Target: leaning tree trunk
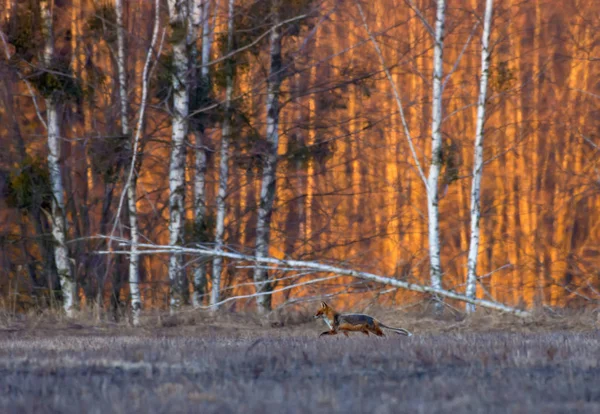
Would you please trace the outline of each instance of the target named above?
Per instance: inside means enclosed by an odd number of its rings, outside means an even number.
[[[483,157],[484,125],[486,113],[486,106],[487,88],[489,72],[490,56],[489,43],[493,10],[493,0],[486,0],[482,41],[481,66],[481,73],[478,102],[477,107],[477,118],[473,172],[471,195],[471,220],[470,229],[471,233],[468,256],[468,263],[466,297],[474,299],[476,294],[476,276],[478,252],[480,237],[480,227],[479,225],[481,213],[480,191],[481,185],[483,166]],[[467,303],[466,308],[467,312],[475,312],[475,305],[472,303]]]
[[[432,125],[431,160],[427,183],[428,229],[431,286],[435,289],[441,289],[442,268],[440,254],[439,207],[439,200],[438,181],[442,164],[442,133],[441,129],[442,119],[442,99],[443,89],[442,85],[443,67],[443,46],[445,11],[445,0],[437,0],[437,10],[436,14],[433,67]],[[442,305],[438,300],[436,308],[441,311]]]
[[[172,77],[173,95],[172,137],[169,176],[169,210],[170,214],[169,229],[169,244],[173,246],[181,246],[183,242],[184,212],[185,182],[185,143],[188,127],[189,100],[187,82],[187,77],[189,66],[189,60],[187,48],[186,24],[187,16],[187,0],[168,0],[171,34],[171,41],[173,49],[173,58],[174,72]],[[187,281],[183,272],[182,257],[181,253],[175,253],[170,256],[169,265],[170,293],[170,310],[174,311],[187,301]]]
[[[225,113],[222,129],[222,135],[220,155],[219,182],[218,192],[216,202],[217,209],[215,235],[215,250],[222,250],[225,228],[224,223],[226,211],[226,204],[225,200],[227,193],[227,187],[229,168],[229,148],[231,136],[231,101],[233,89],[234,71],[232,59],[227,59],[226,64],[226,93],[224,109]],[[211,304],[214,305],[220,300],[220,284],[223,258],[220,256],[216,256],[213,262]],[[229,0],[228,21],[227,53],[231,52],[233,48],[233,42],[234,0]]]
[[[276,186],[276,175],[278,144],[279,102],[279,96],[282,79],[281,32],[279,25],[279,0],[273,0],[272,13],[274,26],[270,36],[270,69],[268,84],[266,108],[267,116],[267,127],[266,131],[267,147],[263,163],[263,170],[256,231],[256,258],[268,257],[270,234],[270,229]],[[267,271],[262,264],[257,263],[254,272],[254,277],[257,293],[270,292],[272,288]],[[257,296],[257,309],[259,313],[265,313],[271,310],[271,294]]]
[[[64,208],[64,190],[61,172],[61,145],[56,98],[51,94],[45,98],[46,107],[48,138],[48,164],[52,193],[52,210],[50,216],[54,246],[55,259],[63,297],[63,308],[68,316],[72,316],[75,292],[73,274],[66,242],[67,232]],[[45,44],[44,49],[44,65],[51,69],[54,59],[53,15],[51,9],[50,0],[41,0],[40,5],[43,24],[43,32]]]

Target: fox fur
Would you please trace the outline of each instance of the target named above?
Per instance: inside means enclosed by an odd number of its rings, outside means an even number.
[[[378,336],[385,336],[382,328],[393,331],[400,335],[413,336],[408,330],[401,328],[394,328],[386,325],[371,316],[362,314],[341,314],[337,312],[325,302],[321,302],[320,306],[317,312],[314,316],[315,319],[323,319],[330,329],[322,333],[318,336],[331,335],[335,335],[341,332],[347,337],[349,332],[361,332],[367,336],[372,333]]]

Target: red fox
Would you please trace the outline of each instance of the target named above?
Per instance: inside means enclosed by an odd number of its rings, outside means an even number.
[[[322,302],[317,312],[314,316],[315,319],[322,318],[328,326],[330,330],[322,333],[318,336],[329,335],[335,335],[340,332],[347,336],[349,332],[361,332],[368,336],[370,332],[378,336],[385,336],[381,328],[389,329],[401,335],[412,336],[410,332],[402,328],[395,328],[387,326],[376,319],[370,316],[362,314],[339,314],[325,302]]]

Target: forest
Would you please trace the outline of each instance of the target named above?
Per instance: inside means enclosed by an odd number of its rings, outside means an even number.
[[[71,316],[77,309],[96,309],[132,319],[134,326],[145,310],[227,309],[265,314],[287,306],[314,307],[314,301],[325,299],[346,308],[373,303],[383,307],[406,308],[424,303],[473,311],[481,306],[523,315],[536,309],[597,308],[600,300],[600,157],[600,4],[593,0],[455,0],[2,0],[0,41],[0,250],[0,308],[16,313],[56,308]]]

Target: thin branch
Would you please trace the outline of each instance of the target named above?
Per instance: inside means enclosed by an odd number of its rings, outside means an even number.
[[[401,119],[403,129],[409,145],[411,153],[421,179],[426,188],[428,188],[428,184],[416,152],[405,115],[402,100],[396,85],[386,64],[382,53],[378,43],[372,33],[369,27],[362,9],[358,0],[354,0],[359,12],[364,27],[374,47],[379,59],[381,65],[391,86]]]
[[[596,151],[600,150],[600,146],[599,146],[596,144],[589,138],[583,134],[580,134],[583,139],[592,146],[593,146]]]
[[[209,67],[215,65],[232,57],[246,50],[251,48],[257,44],[273,31],[279,27],[292,22],[306,18],[308,15],[304,13],[303,15],[299,15],[284,21],[272,26],[271,28],[260,35],[254,40],[248,44],[235,50],[205,64],[197,65],[197,67]]]
[[[134,172],[140,139],[143,127],[144,118],[148,97],[150,67],[152,55],[158,38],[159,26],[160,23],[159,0],[156,0],[156,13],[151,44],[147,54],[142,77],[142,94],[141,103],[132,153],[132,158],[128,175],[124,188],[121,193],[118,206],[117,211],[111,232],[111,237],[108,243],[108,250],[110,250],[111,242],[120,217],[124,199],[128,189],[131,184]],[[163,30],[161,41],[157,55],[160,56],[162,49],[166,32]]]
[[[419,19],[423,24],[428,32],[432,37],[436,35],[435,34],[434,30],[431,26],[427,21],[421,12],[418,8],[414,3],[413,0],[406,0],[406,1],[409,5],[409,6],[415,13]]]
[[[568,88],[570,89],[581,93],[587,95],[592,96],[592,97],[600,99],[600,94],[597,94],[577,88]]]
[[[42,115],[38,104],[37,99],[29,82],[17,69],[16,73],[20,80],[24,81],[25,84],[33,101],[34,107],[38,118],[47,131],[47,125]],[[0,37],[2,40],[7,60],[10,60],[12,56],[11,56],[7,41],[4,32],[0,30]]]
[[[481,22],[477,21],[474,26],[470,34],[454,64],[451,70],[446,76],[443,83],[442,87],[442,91],[444,90],[447,84],[451,77],[455,72],[457,70],[461,60],[474,35],[476,30]]]
[[[283,287],[282,288],[268,291],[264,291],[251,294],[234,296],[228,298],[215,303],[208,306],[201,306],[195,307],[201,309],[214,309],[225,303],[235,300],[252,298],[269,295],[280,292],[296,288],[297,287],[313,284],[319,283],[325,281],[335,279],[341,277],[338,275],[315,279],[308,281]]]

